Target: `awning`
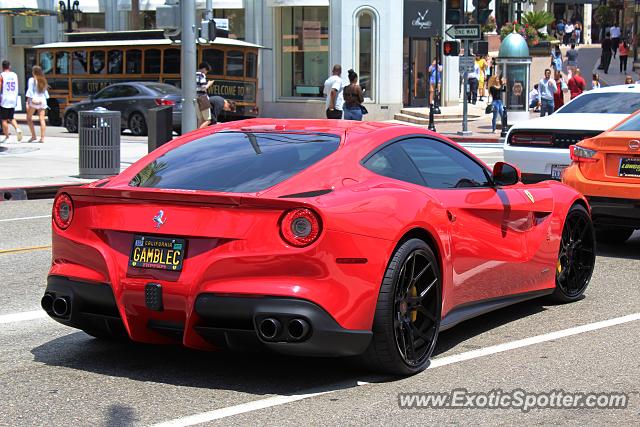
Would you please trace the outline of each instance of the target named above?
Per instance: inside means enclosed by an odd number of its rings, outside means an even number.
[[[227,8],[232,9],[243,9],[243,0],[212,0],[213,9],[223,9]],[[165,5],[165,0],[139,0],[139,11],[155,11],[157,7]],[[131,0],[118,0],[118,10],[129,11],[131,10]],[[206,9],[206,0],[196,0],[196,8],[200,10]],[[80,7],[84,12],[83,4],[98,3],[99,0],[80,0]],[[103,7],[100,11],[104,11]]]
[[[299,6],[329,6],[329,0],[267,0],[267,5],[271,7],[278,7]]]
[[[19,15],[28,16],[45,16],[56,15],[57,11],[50,9],[51,2],[48,0],[0,0],[0,14],[12,15],[13,16]]]

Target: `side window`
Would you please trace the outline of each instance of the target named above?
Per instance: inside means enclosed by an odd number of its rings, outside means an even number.
[[[144,72],[146,74],[159,74],[161,70],[161,51],[158,49],[149,49],[145,51],[144,60],[144,67],[145,65]]]
[[[240,51],[227,51],[227,58],[226,75],[232,77],[244,77],[244,52]]]
[[[373,172],[380,175],[419,185],[426,185],[419,172],[412,163],[410,159],[401,147],[399,143],[394,143],[385,147],[374,154],[363,163],[363,166]]]
[[[44,51],[40,53],[39,63],[42,69],[44,74],[49,74],[53,73],[54,69],[53,64],[54,60],[53,59],[53,52]]]
[[[163,72],[170,74],[180,74],[180,49],[165,49],[164,52]]]
[[[110,50],[108,53],[108,74],[121,74],[123,70],[123,52],[120,50]]]
[[[114,98],[118,96],[117,94],[118,90],[117,86],[111,86],[102,90],[96,94],[95,99],[105,99]]]
[[[491,185],[485,172],[485,168],[457,149],[445,143],[427,138],[415,137],[404,140],[399,143],[418,169],[427,186],[431,188],[444,189],[476,187],[486,187]]]
[[[248,78],[256,78],[257,76],[257,56],[255,53],[249,52],[248,54],[247,52],[246,63],[246,68],[245,72],[246,72],[245,76]]]
[[[218,49],[208,48],[203,49],[203,61],[208,63],[211,68],[210,74],[217,75],[224,75],[224,51]]]
[[[119,89],[118,93],[118,97],[130,97],[138,95],[139,92],[135,87],[127,85],[125,86],[120,86]]]
[[[105,51],[90,51],[90,74],[104,74],[106,69],[105,66]]]
[[[126,74],[142,74],[142,54],[141,50],[134,49],[132,50],[126,50]]]
[[[77,75],[82,74],[87,74],[87,51],[74,51],[73,54],[72,69],[72,73]]]
[[[56,74],[60,75],[64,75],[68,74],[69,56],[69,52],[60,51],[56,53],[56,63],[55,67],[56,71]]]

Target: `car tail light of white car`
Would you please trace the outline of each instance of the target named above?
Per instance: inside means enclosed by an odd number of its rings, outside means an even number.
[[[548,146],[553,146],[553,135],[547,134],[536,134],[514,133],[511,137],[509,142],[511,145]]]
[[[575,145],[570,145],[570,156],[572,161],[580,163],[592,163],[597,162],[597,159],[593,157],[597,154],[597,151],[589,149]]]

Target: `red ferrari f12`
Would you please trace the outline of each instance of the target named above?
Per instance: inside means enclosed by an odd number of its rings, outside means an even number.
[[[125,338],[144,343],[176,343],[202,350],[262,348],[293,355],[361,357],[372,369],[406,375],[426,369],[439,332],[477,315],[532,298],[549,296],[565,303],[581,298],[590,280],[595,260],[595,238],[587,202],[577,191],[555,181],[524,185],[516,168],[500,161],[492,170],[466,150],[437,134],[413,127],[384,123],[319,120],[276,120],[257,119],[214,126],[182,136],[144,157],[119,175],[80,187],[61,188],[53,205],[53,258],[41,306],[54,320],[100,338]]]

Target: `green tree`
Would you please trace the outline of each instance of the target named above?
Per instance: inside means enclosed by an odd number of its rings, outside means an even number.
[[[595,12],[595,19],[596,23],[603,27],[608,26],[614,23],[615,17],[615,11],[610,7],[606,5],[600,5]]]

